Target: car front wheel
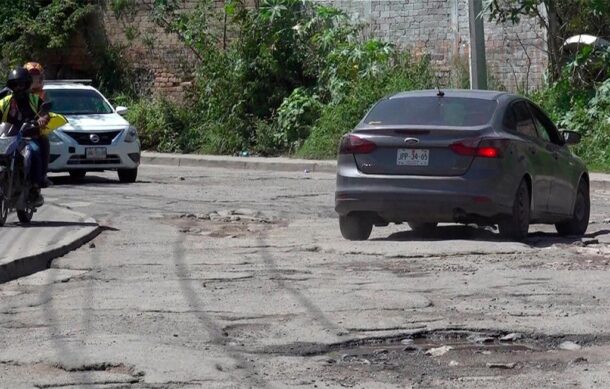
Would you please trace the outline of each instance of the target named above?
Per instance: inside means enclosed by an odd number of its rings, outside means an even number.
[[[530,221],[530,195],[528,186],[526,181],[522,180],[516,193],[513,205],[513,211],[512,215],[507,217],[499,223],[500,234],[506,238],[518,241],[522,241],[527,237]]]
[[[367,240],[372,232],[373,222],[364,215],[353,213],[345,216],[340,216],[339,221],[341,233],[344,238],[353,241],[358,241]]]
[[[71,170],[73,171],[69,171],[70,178],[71,180],[76,182],[80,181],[84,179],[87,173],[85,170]]]
[[[573,235],[580,236],[584,235],[588,227],[590,214],[590,201],[589,190],[586,182],[581,181],[579,185],[572,217],[570,220],[556,224],[556,231],[562,236],[566,236]]]
[[[137,178],[138,170],[137,168],[133,169],[119,169],[118,172],[119,181],[122,183],[133,183],[135,182]]]
[[[409,227],[413,230],[413,232],[419,235],[423,235],[426,236],[434,234],[435,231],[438,223],[433,222],[425,223],[412,222],[408,222]]]

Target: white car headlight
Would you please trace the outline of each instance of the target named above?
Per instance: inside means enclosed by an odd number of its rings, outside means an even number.
[[[126,134],[124,139],[126,143],[131,143],[137,140],[138,138],[137,130],[133,127],[129,127],[126,131]]]
[[[58,135],[53,132],[51,133],[50,133],[48,137],[50,143],[58,144],[63,143],[63,141]]]

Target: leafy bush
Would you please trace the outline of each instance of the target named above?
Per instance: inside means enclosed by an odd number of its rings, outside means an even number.
[[[419,67],[395,52],[393,46],[375,39],[363,39],[362,26],[352,23],[344,13],[336,9],[300,0],[262,0],[259,8],[248,8],[239,1],[229,1],[226,8],[229,24],[227,29],[237,36],[225,49],[218,46],[219,37],[214,34],[222,16],[215,13],[212,0],[200,1],[196,11],[187,14],[160,10],[171,31],[176,32],[197,55],[200,60],[189,97],[189,109],[199,112],[190,126],[198,129],[194,135],[202,137],[198,150],[211,153],[235,153],[246,149],[265,155],[290,154],[300,149],[314,130],[317,138],[329,137],[328,146],[320,154],[329,155],[328,149],[348,126],[337,127],[332,123],[335,109],[344,117],[341,122],[356,122],[369,105],[386,93],[421,86],[423,82],[413,82],[412,78],[431,79],[428,63]],[[305,149],[310,149],[321,141],[314,139]],[[312,151],[304,154],[317,154]],[[177,147],[171,142],[165,143]]]
[[[9,68],[20,65],[31,60],[40,60],[49,49],[65,49],[73,34],[86,18],[93,13],[96,7],[86,0],[49,0],[45,1],[33,0],[23,0],[19,1],[0,1],[0,72],[3,78]]]
[[[574,80],[582,87],[575,87],[568,68],[560,80],[535,93],[532,98],[548,111],[560,128],[580,132],[583,137],[581,144],[574,147],[574,151],[586,161],[591,169],[598,170],[610,170],[610,118],[610,78],[599,84],[589,85],[583,87],[579,80]]]
[[[309,93],[304,88],[296,88],[289,97],[286,98],[279,107],[275,121],[275,125],[277,129],[275,134],[276,144],[279,150],[284,149],[293,152],[299,148],[302,141],[308,137],[312,126],[318,118],[321,112],[322,106],[317,95]],[[260,139],[257,139],[257,143],[260,143]]]
[[[384,96],[405,90],[432,88],[434,77],[430,68],[428,58],[423,58],[417,61],[405,53],[398,56],[393,63],[385,65],[386,68],[373,75],[364,76],[351,84],[346,88],[345,95],[339,98],[337,102],[325,106],[318,121],[303,146],[298,152],[299,156],[309,158],[334,158],[341,136],[353,129],[375,102]]]
[[[198,150],[198,145],[192,143],[193,139],[201,139],[200,134],[194,136],[190,130],[191,116],[189,111],[169,101],[157,98],[155,99],[144,99],[136,101],[120,97],[114,100],[128,106],[127,120],[138,130],[143,149],[165,152],[192,152]]]

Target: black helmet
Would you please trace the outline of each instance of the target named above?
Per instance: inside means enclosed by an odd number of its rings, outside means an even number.
[[[31,86],[32,82],[32,77],[26,69],[22,68],[16,68],[11,71],[8,76],[7,82],[6,86],[15,92],[18,91],[24,91],[28,90]]]

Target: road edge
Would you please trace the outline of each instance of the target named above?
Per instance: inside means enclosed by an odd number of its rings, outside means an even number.
[[[179,154],[148,152],[143,152],[141,156],[141,164],[151,165],[174,166],[221,168],[251,170],[277,171],[280,172],[306,172],[336,173],[336,162],[329,160],[312,160],[281,158],[243,157],[220,156],[189,154]],[[610,176],[598,173],[591,173],[590,180],[592,190],[610,191]]]
[[[328,160],[313,160],[282,158],[242,157],[217,156],[186,154],[169,154],[161,153],[143,152],[141,156],[141,163],[149,165],[158,165],[184,167],[202,167],[273,171],[288,172],[311,172],[336,173],[336,162]]]
[[[7,263],[0,265],[0,284],[4,283],[42,271],[49,268],[53,260],[63,256],[79,248],[99,235],[102,231],[102,227],[98,224],[96,220],[92,218],[87,218],[84,223],[96,226],[86,227],[89,231],[83,235],[83,234],[69,243],[56,247],[50,249],[40,253],[19,258]]]

